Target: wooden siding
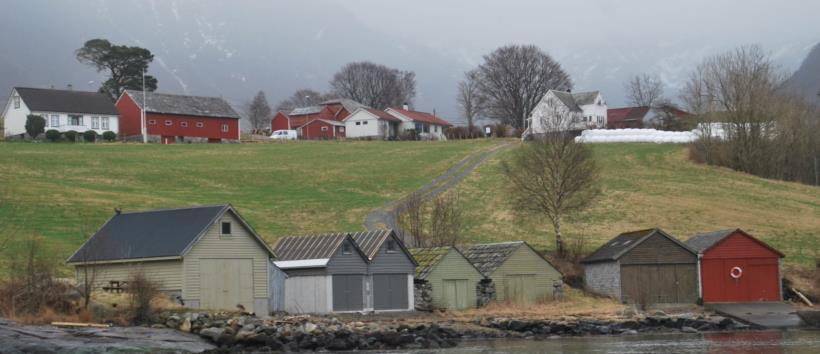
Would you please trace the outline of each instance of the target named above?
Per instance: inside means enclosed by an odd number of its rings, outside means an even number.
[[[368,264],[360,253],[356,251],[356,247],[350,239],[346,239],[333,256],[328,263],[327,268],[327,274],[367,274]],[[344,254],[345,244],[349,245],[350,254]]]
[[[435,307],[442,308],[453,308],[456,304],[449,304],[445,295],[445,281],[462,280],[466,281],[468,290],[463,297],[459,291],[458,296],[463,298],[461,302],[466,304],[466,308],[473,308],[477,306],[476,286],[483,277],[469,262],[455,250],[451,248],[449,252],[443,257],[428,276],[426,280],[432,285],[432,303]]]
[[[529,297],[538,300],[552,298],[554,282],[561,280],[561,274],[545,260],[525,245],[523,245],[511,255],[496,271],[489,275],[496,285],[497,297],[497,301],[507,301],[503,287],[508,278],[516,278],[516,276],[535,275],[532,279],[532,287],[533,295]]]
[[[631,265],[622,265],[621,269],[622,301],[626,303],[641,303],[645,304],[664,303],[695,303],[698,295],[696,264],[633,264]]]
[[[415,274],[415,266],[407,254],[399,246],[395,252],[387,252],[387,240],[381,245],[379,250],[373,258],[369,266],[369,274],[386,273],[405,273],[413,275]]]
[[[184,280],[183,285],[183,299],[200,299],[200,284],[202,276],[209,276],[200,273],[200,259],[251,259],[253,276],[253,297],[257,299],[267,299],[269,291],[268,283],[269,279],[268,269],[269,261],[269,255],[266,251],[231,212],[226,212],[221,219],[216,221],[205,234],[192,248],[185,257],[183,261]],[[225,237],[221,236],[221,223],[223,222],[231,222],[232,235]]]
[[[328,313],[332,303],[330,298],[329,289],[332,276],[302,276],[300,277],[293,277],[285,279],[285,311],[292,313]]]
[[[144,262],[138,263],[134,262],[128,263],[104,264],[94,266],[89,269],[89,276],[94,279],[94,289],[99,290],[104,286],[108,286],[110,281],[127,281],[134,274],[141,272],[150,280],[156,282],[159,286],[160,290],[168,292],[178,292],[182,290],[182,262],[178,260],[172,260],[168,261],[162,261]],[[83,269],[84,266],[76,266],[76,276],[78,284],[82,284],[86,273]]]
[[[665,237],[656,233],[637,246],[630,250],[619,259],[622,265],[629,264],[693,264],[697,263],[697,256],[691,252]]]
[[[774,259],[775,263],[779,255],[768,248],[741,233],[736,231],[731,235],[726,237],[715,246],[708,250],[702,255],[702,259],[738,258],[767,258]]]

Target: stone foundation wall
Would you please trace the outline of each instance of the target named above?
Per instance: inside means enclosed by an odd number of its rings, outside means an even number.
[[[490,279],[483,279],[477,284],[476,288],[477,302],[477,307],[481,307],[485,306],[496,299],[496,291],[494,282]]]
[[[416,310],[425,311],[433,311],[432,284],[425,280],[414,279],[414,292],[415,306]]]

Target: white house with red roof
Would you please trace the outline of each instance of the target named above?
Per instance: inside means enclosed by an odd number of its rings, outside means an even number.
[[[397,137],[399,134],[399,127],[403,121],[384,111],[375,109],[362,107],[357,109],[343,120],[345,125],[346,135],[349,138],[371,138],[388,139]]]
[[[402,121],[399,127],[399,134],[409,130],[413,130],[423,139],[446,140],[445,129],[453,125],[445,120],[429,113],[409,110],[408,106],[406,105],[401,108],[389,108],[384,111]]]

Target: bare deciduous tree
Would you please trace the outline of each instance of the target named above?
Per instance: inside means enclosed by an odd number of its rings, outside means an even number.
[[[411,71],[403,71],[366,61],[345,64],[334,76],[330,83],[334,93],[340,97],[347,98],[377,109],[400,106],[406,103],[410,104],[415,96],[415,74]]]
[[[417,192],[413,192],[405,198],[399,208],[395,209],[394,216],[399,227],[397,231],[405,242],[412,247],[429,247],[452,246],[457,244],[463,231],[464,223],[463,210],[460,205],[458,195],[452,192],[427,200],[424,195]]]
[[[483,112],[486,104],[486,98],[479,93],[478,83],[479,73],[475,70],[465,72],[465,77],[458,85],[458,92],[457,101],[462,114],[467,120],[469,133],[471,133],[474,125],[474,119]]]
[[[248,118],[253,129],[257,131],[264,129],[269,125],[272,118],[272,113],[264,92],[260,90],[248,106],[247,111]]]
[[[563,239],[562,220],[566,215],[585,209],[600,192],[597,186],[598,168],[593,158],[591,148],[581,143],[575,142],[573,135],[559,130],[571,116],[564,111],[556,109],[552,119],[541,123],[546,126],[555,125],[556,129],[548,129],[549,133],[521,146],[509,161],[502,161],[502,170],[509,180],[511,205],[516,211],[541,215],[549,220],[555,235],[556,251],[561,258],[566,255]]]
[[[283,112],[287,113],[296,108],[312,106],[329,99],[333,98],[331,95],[323,94],[311,89],[299,89],[288,98],[281,101],[276,105],[275,110],[277,112]]]
[[[634,106],[640,106],[653,107],[656,102],[663,96],[663,84],[659,76],[655,75],[642,74],[633,76],[624,87],[630,104]]]
[[[484,56],[484,61],[476,70],[478,78],[478,93],[487,99],[487,112],[488,116],[517,128],[523,128],[530,113],[546,93],[551,89],[567,91],[573,88],[570,77],[554,59],[534,45],[509,45],[497,49],[488,55]]]

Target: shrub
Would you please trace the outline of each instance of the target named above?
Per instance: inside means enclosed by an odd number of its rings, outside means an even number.
[[[27,118],[25,125],[25,129],[28,135],[33,139],[38,138],[36,137],[44,132],[46,121],[42,116],[29,114]]]
[[[70,131],[66,131],[64,134],[65,139],[70,142],[76,142],[78,132],[73,130],[68,130]]]
[[[83,133],[83,138],[85,142],[95,142],[97,135],[98,134],[94,131],[92,130],[88,130]]]
[[[147,278],[143,272],[135,272],[129,279],[127,285],[127,292],[130,301],[131,321],[134,324],[149,323],[153,310],[151,303],[159,294],[158,285]]]
[[[46,138],[50,141],[55,142],[59,140],[61,136],[61,134],[58,130],[52,129],[45,131],[45,134]]]
[[[115,140],[117,136],[117,134],[111,131],[105,131],[102,135],[103,139],[110,142]]]
[[[400,140],[418,140],[419,137],[415,129],[408,129],[401,133]]]

